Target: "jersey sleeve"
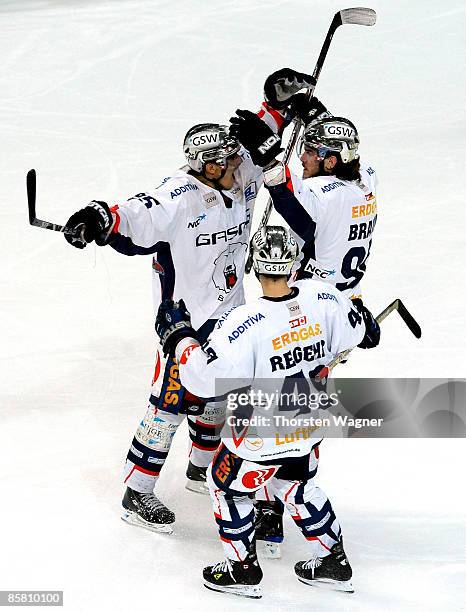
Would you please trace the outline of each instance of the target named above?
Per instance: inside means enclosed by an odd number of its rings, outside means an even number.
[[[243,158],[243,162],[235,172],[239,180],[242,185],[243,189],[247,189],[251,182],[256,182],[254,195],[256,194],[263,183],[263,169],[260,167],[255,165],[252,160],[248,151],[242,146],[238,154]]]
[[[330,301],[325,305],[330,309],[327,313],[327,323],[329,331],[328,340],[329,344],[328,348],[332,355],[332,358],[341,352],[355,347],[362,341],[366,330],[363,318],[349,299],[337,289],[332,287],[331,292],[336,299]]]
[[[159,242],[166,240],[173,230],[174,218],[174,205],[166,200],[162,191],[155,190],[151,192],[140,193],[120,205],[114,206],[111,211],[115,218],[110,240],[110,245],[119,252],[126,255],[142,255],[155,253]]]
[[[294,232],[302,239],[306,242],[313,241],[316,227],[322,213],[320,209],[321,204],[319,200],[307,183],[290,171],[289,167],[285,164],[284,169],[284,182],[274,185],[265,185],[269,192],[275,209],[283,218]]]
[[[262,119],[273,131],[281,136],[285,128],[288,126],[292,119],[292,115],[287,110],[281,111],[274,109],[265,101],[263,101],[260,109],[257,113],[258,117]]]
[[[246,338],[246,334],[238,336],[233,333],[237,328],[225,325],[220,329],[216,329],[202,347],[197,342],[190,339],[184,339],[177,346],[176,355],[179,365],[180,378],[183,385],[192,393],[201,398],[213,398],[252,383],[254,376],[254,365],[253,350],[251,344]]]

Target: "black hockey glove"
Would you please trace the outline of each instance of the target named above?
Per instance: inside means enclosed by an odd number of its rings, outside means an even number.
[[[309,100],[304,93],[299,93],[292,97],[290,108],[293,116],[298,116],[304,123],[306,125],[318,119],[331,116],[322,102],[318,98],[313,97]]]
[[[376,347],[380,341],[380,326],[371,313],[364,305],[361,299],[353,299],[352,302],[358,311],[362,315],[366,328],[366,332],[364,337],[358,347],[364,349],[368,349]]]
[[[290,103],[293,96],[302,89],[309,87],[315,83],[314,78],[310,75],[298,72],[289,68],[284,68],[275,72],[268,76],[264,84],[264,95],[266,100],[273,108],[278,110],[286,108]]]
[[[73,214],[67,222],[66,226],[80,231],[80,237],[75,237],[71,235],[65,234],[65,239],[73,246],[82,250],[89,243],[95,240],[97,245],[102,246],[107,243],[107,234],[113,222],[113,218],[108,206],[105,202],[96,201],[92,201],[89,205]]]
[[[241,144],[248,150],[254,164],[263,167],[269,164],[283,150],[280,146],[281,140],[279,136],[273,132],[271,128],[254,113],[248,110],[236,110],[237,116],[230,118],[230,134],[238,139]]]
[[[176,347],[179,341],[186,337],[196,338],[196,333],[191,324],[190,314],[185,305],[184,301],[175,302],[172,300],[163,300],[159,307],[155,323],[155,329],[159,337],[165,355],[169,354],[174,356]]]

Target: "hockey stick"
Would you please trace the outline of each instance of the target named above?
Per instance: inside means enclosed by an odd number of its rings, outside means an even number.
[[[322,47],[312,75],[312,85],[307,89],[306,93],[307,101],[312,98],[319,77],[329,49],[334,33],[341,25],[352,24],[368,26],[374,25],[376,21],[376,13],[373,9],[361,7],[344,9],[336,13],[333,18]],[[287,164],[295,147],[303,123],[299,118],[295,118],[293,131],[284,153],[282,163]],[[259,228],[264,227],[268,222],[273,206],[271,197],[269,197],[260,223]],[[252,254],[250,251],[245,268],[245,272],[249,273],[252,266]]]
[[[64,226],[47,221],[41,220],[36,217],[36,173],[35,169],[30,169],[27,174],[27,191],[29,215],[29,223],[34,226],[60,232],[77,237],[77,238],[81,236],[81,230]]]
[[[390,313],[396,310],[413,335],[417,338],[420,338],[422,333],[419,325],[417,322],[409,312],[400,299],[396,299],[383,310],[376,318],[377,322],[380,324]],[[320,381],[328,377],[329,373],[333,370],[334,367],[346,359],[346,358],[353,349],[347,349],[336,356],[327,366],[323,367],[315,378]]]

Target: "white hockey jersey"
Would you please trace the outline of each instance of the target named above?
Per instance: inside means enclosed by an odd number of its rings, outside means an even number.
[[[149,191],[137,194],[124,203],[111,209],[116,216],[111,245],[118,252],[128,255],[153,254],[153,274],[154,304],[156,308],[161,297],[183,298],[192,316],[192,324],[197,330],[207,319],[215,319],[231,307],[244,303],[243,278],[254,204],[259,189],[262,184],[262,170],[253,164],[247,152],[242,148],[243,162],[235,172],[235,182],[231,190],[221,192],[206,185],[187,172],[188,166],[176,171],[172,177],[166,177],[159,186]]]
[[[370,253],[371,241],[377,218],[376,188],[377,182],[375,172],[371,167],[361,168],[361,181],[346,181],[333,176],[318,176],[302,180],[287,169],[287,183],[269,189],[275,208],[289,226],[300,248],[300,255],[294,267],[297,279],[307,276],[322,279],[334,285],[349,297],[359,297],[361,292],[359,284],[366,269],[366,263]]]
[[[331,285],[322,281],[306,279],[293,284],[292,294],[283,298],[261,298],[239,307],[221,317],[203,349],[190,338],[180,341],[176,352],[182,384],[191,392],[199,397],[208,398],[250,385],[252,390],[263,389],[265,378],[279,386],[304,382],[339,353],[360,343],[365,334],[365,325],[349,299]],[[287,437],[280,434],[283,428],[273,429],[277,421],[258,421],[259,427],[254,426],[239,433],[234,423],[230,422],[228,410],[226,424],[222,434],[222,441],[231,451],[244,458],[256,461],[267,461],[285,457],[302,456],[310,452],[312,428],[300,434],[289,429]],[[270,416],[280,400],[275,393],[275,406],[268,400],[255,402],[253,416]],[[287,417],[292,417],[297,411],[293,412],[286,411]],[[315,444],[319,437],[318,433],[311,441]]]

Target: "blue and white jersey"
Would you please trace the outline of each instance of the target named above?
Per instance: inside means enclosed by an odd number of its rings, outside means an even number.
[[[349,181],[326,175],[302,179],[286,168],[287,182],[268,188],[275,208],[289,226],[300,249],[300,255],[294,267],[296,278],[310,277],[324,280],[334,285],[349,297],[359,297],[361,293],[360,282],[365,272],[371,246],[372,236],[377,220],[376,188],[377,181],[375,172],[371,167],[360,169],[361,181]]]
[[[231,307],[244,303],[243,280],[253,209],[258,190],[262,184],[262,170],[253,164],[247,152],[242,148],[243,163],[235,171],[235,181],[231,190],[221,192],[204,184],[188,172],[188,167],[177,170],[172,177],[166,178],[158,187],[130,198],[125,203],[111,208],[115,218],[111,246],[119,252],[128,255],[153,255],[153,282],[154,304],[156,311],[161,298],[170,297],[176,300],[183,298],[191,314],[193,327],[198,328],[208,319],[215,319]]]
[[[263,389],[264,380],[276,379],[280,386],[287,380],[308,380],[339,353],[360,344],[365,334],[365,324],[349,299],[329,283],[307,279],[293,283],[291,294],[281,298],[261,298],[236,308],[218,321],[206,344],[201,348],[197,342],[190,338],[183,339],[178,345],[176,351],[181,382],[190,392],[200,397],[209,398],[251,385],[252,389]],[[245,459],[263,461],[277,458],[302,456],[309,453],[316,437],[290,432],[286,439],[265,425],[265,435],[261,435],[261,430],[246,430],[241,437],[229,431],[228,411],[227,422],[222,434],[222,441],[231,451]],[[255,405],[254,416],[267,416],[273,406]]]

